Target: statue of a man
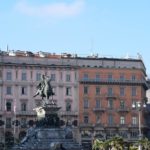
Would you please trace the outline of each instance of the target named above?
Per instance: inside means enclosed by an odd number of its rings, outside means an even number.
[[[44,94],[45,82],[45,75],[42,75],[41,77],[41,81],[40,82],[37,86],[37,91],[35,95],[32,97],[37,97],[35,96],[40,95],[42,98],[42,100],[44,96],[45,98]]]
[[[42,99],[45,97],[44,103],[47,104],[48,102],[49,97],[54,95],[54,92],[53,91],[50,83],[51,79],[45,75],[42,75],[41,77],[41,81],[40,82],[37,86],[37,91],[35,95],[32,97],[37,97],[35,96],[39,95],[43,98]]]

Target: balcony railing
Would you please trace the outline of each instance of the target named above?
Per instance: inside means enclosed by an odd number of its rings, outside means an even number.
[[[121,108],[121,106],[118,110],[118,112],[129,112],[129,108],[124,108],[126,107]]]
[[[82,127],[92,127],[95,126],[91,123],[80,123],[79,126]]]
[[[129,125],[127,124],[119,124],[118,127],[121,128],[128,128]]]
[[[94,110],[92,111],[99,112],[104,112],[105,110],[105,108],[99,107],[100,108],[96,107],[92,109]]]
[[[36,115],[36,112],[30,111],[16,111],[16,115],[26,115],[31,116]]]
[[[136,124],[130,124],[129,127],[134,128],[136,127],[137,129],[139,127],[138,123]]]
[[[101,83],[113,83],[118,84],[116,83],[121,84],[119,83],[124,84],[147,84],[145,80],[133,80],[127,79],[123,80],[119,79],[111,79],[111,80],[107,78],[95,79],[89,79],[85,78],[87,79],[82,78],[81,80],[80,78],[80,82],[83,83],[96,83],[94,84],[98,83],[96,84]]]
[[[76,111],[62,111],[61,110],[60,115],[65,116],[78,116],[78,112]]]
[[[118,124],[113,123],[112,123],[105,124],[105,127],[108,128],[117,128],[118,126]]]

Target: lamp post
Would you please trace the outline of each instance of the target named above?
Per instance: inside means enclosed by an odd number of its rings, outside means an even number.
[[[139,139],[140,141],[142,137],[141,124],[141,110],[146,107],[146,106],[145,102],[143,105],[143,103],[139,101],[137,102],[136,102],[132,104],[132,108],[136,109],[137,111],[138,109],[138,125],[139,129],[138,127],[139,133]],[[142,150],[142,148],[140,144],[139,143],[138,150]]]

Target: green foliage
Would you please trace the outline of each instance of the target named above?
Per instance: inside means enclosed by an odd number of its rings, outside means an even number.
[[[145,150],[150,150],[150,141],[146,138],[144,138],[140,140],[139,143],[143,148]]]
[[[129,150],[138,150],[138,147],[134,145],[130,146]]]
[[[124,150],[125,143],[123,139],[124,138],[118,137],[112,137],[114,138],[104,141],[102,141],[98,139],[95,139],[92,146],[92,150],[105,150],[109,148],[112,150]],[[135,143],[134,143],[130,145],[129,150],[138,150],[138,146],[141,145],[142,149],[145,150],[150,150],[150,141],[146,138],[144,138],[140,140]]]
[[[95,140],[94,141],[94,142],[92,146],[92,150],[105,150],[105,142],[103,141],[101,141],[97,139]]]
[[[108,143],[109,143],[110,147],[114,150],[123,150],[123,147],[124,143],[123,138],[119,137],[112,137],[114,138],[110,139]]]

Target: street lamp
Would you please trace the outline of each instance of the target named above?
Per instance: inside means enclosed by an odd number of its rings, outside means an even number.
[[[139,110],[138,111],[138,121],[139,125],[138,123],[139,127],[139,139],[140,141],[142,137],[141,124],[141,110],[146,107],[146,106],[145,102],[143,105],[143,103],[139,101],[137,102],[136,102],[132,104],[132,108]],[[142,148],[140,144],[139,143],[138,150],[142,150]]]

